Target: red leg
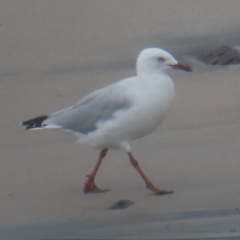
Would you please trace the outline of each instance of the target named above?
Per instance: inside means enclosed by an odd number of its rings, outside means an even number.
[[[91,174],[87,175],[88,179],[85,183],[84,186],[83,190],[85,193],[90,192],[96,193],[99,192],[105,192],[109,190],[103,190],[98,188],[95,183],[94,180],[97,172],[99,168],[104,157],[105,157],[108,150],[107,148],[104,149],[102,149],[100,153],[99,158]]]
[[[133,155],[129,152],[128,151],[128,155],[131,163],[135,168],[141,176],[146,184],[146,187],[152,191],[156,194],[159,195],[170,194],[174,192],[175,191],[171,191],[161,190],[155,187],[146,176],[140,167],[137,160],[134,159]]]

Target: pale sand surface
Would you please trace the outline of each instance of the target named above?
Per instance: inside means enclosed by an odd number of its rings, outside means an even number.
[[[170,239],[177,238],[240,237],[240,125],[240,66],[218,67],[206,66],[195,59],[198,53],[212,46],[227,45],[240,47],[240,1],[201,0],[129,1],[78,1],[44,0],[40,1],[26,0],[18,1],[0,0],[0,81],[0,110],[1,114],[0,137],[1,158],[0,165],[0,191],[1,195],[0,208],[0,239],[25,239],[86,238],[98,239],[113,238],[166,238]],[[143,182],[129,162],[126,153],[122,151],[110,151],[102,165],[96,180],[98,186],[112,190],[104,194],[83,194],[82,189],[86,174],[92,170],[99,152],[74,144],[74,137],[58,131],[25,131],[19,125],[20,121],[61,109],[74,103],[89,92],[113,82],[135,74],[134,61],[141,49],[154,46],[162,47],[193,67],[194,73],[176,71],[170,72],[176,86],[177,98],[171,111],[160,129],[133,144],[133,152],[148,176],[160,188],[176,191],[172,196],[153,196],[145,187]],[[105,210],[120,199],[128,199],[136,203],[126,210]]]

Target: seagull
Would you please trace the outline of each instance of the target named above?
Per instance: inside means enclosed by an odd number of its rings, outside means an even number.
[[[137,161],[133,156],[130,143],[134,140],[144,137],[154,131],[162,122],[169,111],[175,97],[175,91],[172,79],[167,75],[167,71],[171,69],[177,69],[192,72],[191,66],[178,62],[171,54],[164,50],[159,48],[148,48],[141,51],[136,62],[136,76],[129,77],[97,90],[84,97],[74,105],[48,115],[40,116],[20,123],[27,129],[50,129],[57,128],[74,134],[77,138],[77,142],[88,145],[100,151],[99,157],[93,171],[89,174],[83,188],[84,193],[93,192],[93,193],[109,191],[106,189],[99,189],[95,183],[95,177],[104,157],[109,149],[117,149],[122,148],[127,152],[130,162],[141,176],[145,183],[147,188],[157,195],[171,194],[173,191],[162,190],[154,186],[144,173]]]

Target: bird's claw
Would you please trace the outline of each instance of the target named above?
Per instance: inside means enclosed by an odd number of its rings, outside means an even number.
[[[93,193],[99,193],[109,191],[108,189],[101,189],[97,187],[93,179],[92,179],[88,176],[86,176],[90,178],[85,182],[84,187],[83,189],[84,193],[92,192]]]
[[[175,191],[173,191],[160,190],[156,192],[155,191],[155,195],[164,195],[171,194]]]
[[[155,195],[163,195],[172,194],[174,191],[161,190],[156,187],[150,182],[151,183],[147,183],[147,188],[151,190],[153,192],[154,192]]]

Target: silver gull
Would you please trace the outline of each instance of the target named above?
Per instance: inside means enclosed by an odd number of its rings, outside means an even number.
[[[169,194],[174,191],[161,190],[154,186],[141,169],[136,159],[133,157],[130,144],[133,140],[141,138],[154,131],[161,123],[169,111],[175,96],[175,91],[173,82],[166,72],[170,69],[178,69],[190,72],[192,69],[187,65],[176,61],[174,57],[163,49],[155,48],[149,48],[141,51],[137,59],[136,66],[137,76],[127,78],[95,91],[83,98],[74,105],[51,114],[38,117],[20,123],[27,129],[44,129],[59,128],[63,130],[72,132],[77,138],[77,142],[87,144],[97,149],[101,149],[99,157],[96,165],[92,172],[87,176],[88,178],[84,185],[84,192],[103,192],[108,191],[98,188],[94,181],[96,174],[103,159],[106,155],[108,149],[116,149],[123,148],[127,153],[131,163],[142,177],[146,185],[146,187],[158,195]]]

